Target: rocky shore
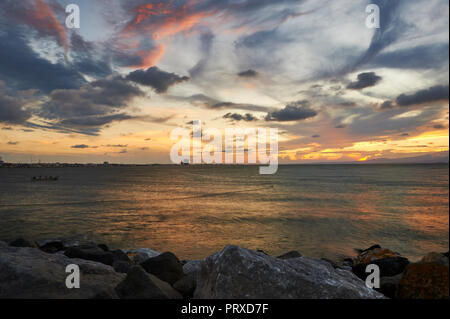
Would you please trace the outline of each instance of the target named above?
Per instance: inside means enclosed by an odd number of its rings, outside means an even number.
[[[0,242],[0,298],[40,298],[127,299],[232,299],[236,298],[253,299],[381,299],[389,298],[402,299],[449,299],[449,253],[430,253],[414,264],[394,251],[375,245],[367,249],[359,250],[356,256],[337,261],[309,258],[296,251],[289,252],[277,257],[268,255],[262,251],[255,251],[235,246],[227,246],[223,250],[201,260],[181,261],[171,252],[161,253],[147,248],[126,250],[110,250],[105,244],[71,242],[62,240],[48,240],[35,242],[20,238],[8,243]],[[79,265],[80,272],[80,288],[66,288],[66,267],[71,264]],[[368,264],[376,264],[380,270],[380,288],[371,289],[366,286],[365,281],[368,275],[365,271]]]

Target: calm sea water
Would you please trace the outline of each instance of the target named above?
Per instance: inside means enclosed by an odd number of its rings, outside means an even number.
[[[397,251],[414,260],[431,251],[447,251],[449,246],[449,165],[300,165],[295,166],[281,166],[277,174],[268,176],[258,175],[258,167],[182,167],[172,166],[31,169],[0,169],[0,240],[9,240],[19,236],[35,239],[62,237],[92,240],[105,243],[116,248],[135,248],[146,247],[162,251],[170,250],[183,259],[203,258],[230,243],[253,249],[261,249],[271,254],[279,254],[296,249],[306,256],[336,258],[346,255],[354,255],[354,249],[377,243]],[[55,182],[30,182],[31,176],[59,175],[61,180]]]

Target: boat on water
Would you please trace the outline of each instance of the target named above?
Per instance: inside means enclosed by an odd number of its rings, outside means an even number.
[[[59,180],[59,176],[33,176],[31,179],[32,182],[45,181],[57,181]]]

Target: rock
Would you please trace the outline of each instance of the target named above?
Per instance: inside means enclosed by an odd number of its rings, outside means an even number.
[[[380,269],[380,277],[389,277],[401,274],[409,263],[408,259],[403,257],[395,257],[393,258],[388,258],[378,259],[374,260],[369,263],[359,263],[353,266],[352,270],[354,274],[363,280],[371,273],[366,273],[366,268],[368,264],[373,264],[377,265]]]
[[[103,250],[103,251],[108,252],[109,250],[108,246],[105,244],[99,244],[98,247]]]
[[[17,247],[27,247],[36,248],[37,246],[35,243],[30,241],[23,238],[17,238],[9,243],[10,246]]]
[[[12,247],[3,242],[0,242],[0,298],[15,299],[21,299],[25,298],[30,299],[86,299],[91,298],[105,291],[113,290],[116,285],[122,281],[125,275],[116,273],[111,267],[99,263],[77,259],[71,259],[61,254],[49,254],[34,248],[24,248]],[[77,264],[80,269],[80,289],[68,289],[65,284],[68,275],[65,271],[68,264]]]
[[[445,256],[448,258],[449,258],[449,251],[445,253],[442,254]]]
[[[190,274],[185,276],[174,284],[173,287],[175,289],[185,298],[192,298],[196,287],[196,275],[193,273]]]
[[[203,260],[192,260],[194,261],[189,261],[184,264],[183,267],[183,271],[185,275],[193,274],[195,279],[197,276],[197,274],[200,268],[200,266]]]
[[[376,289],[378,291],[387,297],[392,299],[396,297],[396,293],[398,289],[399,284],[403,274],[397,274],[399,275],[388,277],[380,277],[380,288]]]
[[[354,259],[353,263],[354,265],[361,264],[369,264],[374,260],[390,258],[401,257],[400,254],[397,253],[388,249],[384,249],[380,247],[378,246],[380,245],[375,245],[363,251]]]
[[[77,258],[81,259],[94,261],[102,263],[106,265],[112,266],[114,261],[114,255],[110,252],[106,252],[97,247],[90,248],[72,247],[65,250],[65,255],[70,258]]]
[[[174,254],[169,252],[166,252],[160,255],[146,260],[141,265],[148,273],[152,274],[160,279],[169,283],[172,285],[179,280],[184,276],[183,268],[178,258]]]
[[[38,241],[37,244],[39,248],[40,249],[45,252],[49,253],[53,253],[52,254],[65,249],[63,242],[60,240],[46,240],[44,241]]]
[[[133,265],[131,262],[121,261],[122,260],[117,260],[113,262],[113,267],[116,272],[123,273],[128,273],[128,272]]]
[[[137,249],[131,249],[123,250],[129,257],[135,265],[136,264],[140,264],[146,260],[153,257],[159,256],[162,253],[146,248],[141,248]]]
[[[399,299],[449,299],[449,267],[439,263],[425,262],[421,263],[415,263],[408,265],[402,278],[399,284],[397,295]]]
[[[129,271],[126,277],[115,289],[119,297],[123,299],[180,299],[183,297],[167,283],[160,280],[154,276],[145,272],[143,268],[139,266],[133,266]]]
[[[432,252],[424,256],[420,262],[427,262],[440,264],[444,265],[448,267],[449,265],[449,258],[443,254],[434,252]]]
[[[197,281],[197,286],[193,298],[206,299],[311,299],[344,298],[385,298],[381,294],[365,286],[364,282],[351,273],[343,270],[335,269],[329,264],[305,257],[283,260],[245,249],[234,246],[227,246],[224,250],[208,257],[202,262]]]
[[[374,245],[373,245],[366,249],[356,249],[356,250],[358,253],[359,254],[373,250],[378,248],[379,250],[381,247],[381,246],[377,244],[376,244]]]
[[[288,259],[297,258],[302,256],[299,252],[295,251],[291,251],[289,252],[284,254],[277,257],[277,258],[285,260]]]
[[[118,261],[131,262],[131,260],[127,254],[121,250],[113,250],[115,251],[111,251],[111,252],[113,256],[114,261]]]
[[[326,262],[330,264],[332,267],[336,269],[336,268],[340,268],[340,266],[338,264],[331,260],[326,258],[321,258],[321,260]]]

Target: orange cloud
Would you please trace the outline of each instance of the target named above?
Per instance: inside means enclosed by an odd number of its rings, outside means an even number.
[[[69,49],[66,31],[64,27],[60,24],[55,15],[53,11],[45,1],[46,0],[34,0],[33,6],[24,12],[22,12],[17,16],[21,21],[33,27],[37,32],[43,36],[47,36],[54,37],[59,45],[64,48],[66,55]]]
[[[118,40],[123,46],[124,40],[133,45],[129,47],[139,47],[141,41],[137,40],[130,41],[130,39],[138,39],[143,34],[150,33],[151,38],[157,41],[161,41],[168,37],[175,35],[182,32],[187,32],[200,23],[204,19],[214,14],[215,11],[194,12],[194,2],[185,5],[179,8],[174,5],[172,0],[168,3],[163,2],[159,3],[146,4],[135,8],[135,16],[122,31]],[[154,66],[162,57],[165,51],[165,46],[161,43],[154,49],[150,50],[150,52],[143,50],[136,51],[134,54],[141,58],[142,63],[131,67],[135,68],[137,67],[142,68]]]
[[[163,44],[159,44],[157,47],[149,52],[145,51],[140,51],[136,53],[141,59],[141,61],[142,61],[140,65],[132,66],[135,68],[149,68],[156,65],[162,57],[163,56],[165,51],[165,47]]]

